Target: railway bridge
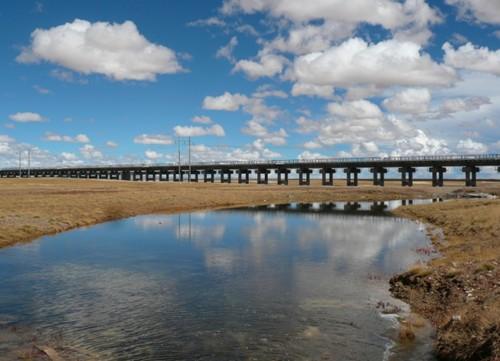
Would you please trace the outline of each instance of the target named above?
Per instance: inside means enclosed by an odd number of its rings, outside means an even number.
[[[230,161],[224,162],[200,162],[188,164],[148,164],[82,166],[76,167],[56,167],[21,169],[10,168],[0,169],[0,178],[8,178],[49,177],[91,179],[103,179],[131,181],[215,182],[217,178],[221,183],[230,183],[234,181],[248,184],[253,174],[258,184],[268,184],[270,180],[269,174],[273,171],[276,175],[275,182],[280,185],[288,185],[290,173],[295,172],[298,176],[299,185],[310,185],[312,172],[317,169],[321,175],[322,186],[334,186],[334,173],[344,171],[347,186],[357,186],[361,169],[369,169],[372,175],[374,185],[384,186],[385,176],[389,169],[395,169],[400,173],[401,185],[411,187],[415,179],[414,174],[418,168],[425,168],[432,177],[432,185],[436,187],[443,186],[445,174],[448,167],[459,167],[463,173],[466,186],[477,186],[477,174],[483,166],[495,167],[500,173],[500,154],[480,154],[474,155],[403,156],[393,157],[334,158],[307,160]]]

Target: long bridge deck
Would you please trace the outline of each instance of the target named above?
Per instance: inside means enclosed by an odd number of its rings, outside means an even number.
[[[308,160],[278,160],[215,162],[197,162],[189,164],[134,164],[36,168],[26,169],[12,168],[0,169],[0,177],[4,178],[27,177],[53,177],[128,180],[138,181],[142,180],[153,181],[182,181],[187,180],[197,182],[202,173],[204,182],[214,182],[216,173],[222,183],[232,183],[232,174],[237,173],[239,183],[248,183],[252,172],[256,173],[257,184],[268,184],[271,171],[277,174],[276,183],[284,185],[288,184],[289,175],[293,170],[299,175],[299,185],[310,185],[310,175],[316,168],[322,174],[322,185],[333,185],[333,175],[337,169],[342,169],[346,175],[346,183],[350,186],[358,186],[358,175],[362,169],[369,169],[373,176],[373,184],[383,186],[385,174],[391,168],[396,168],[401,174],[401,181],[403,186],[412,186],[416,169],[424,167],[431,173],[433,186],[442,186],[446,167],[461,167],[465,175],[465,185],[470,186],[475,186],[480,167],[495,166],[500,173],[500,154],[482,154],[476,155],[403,156],[397,157],[332,158]]]

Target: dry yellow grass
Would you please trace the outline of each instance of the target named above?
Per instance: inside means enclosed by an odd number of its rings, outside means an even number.
[[[163,212],[170,213],[194,210],[256,204],[345,200],[384,200],[406,198],[427,198],[441,195],[456,189],[460,182],[441,189],[422,184],[412,188],[403,188],[396,182],[389,182],[385,188],[369,186],[367,181],[359,188],[341,186],[329,187],[321,187],[318,181],[311,186],[299,186],[292,184],[288,186],[264,185],[213,184],[141,182],[57,179],[0,179],[0,247],[34,239],[43,235],[55,233],[82,226],[90,225],[114,219],[142,214]]]

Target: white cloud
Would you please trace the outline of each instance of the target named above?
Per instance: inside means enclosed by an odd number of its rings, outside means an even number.
[[[457,145],[457,149],[460,153],[471,154],[477,154],[486,153],[488,149],[488,148],[485,144],[478,142],[472,140],[472,139],[469,138],[464,140],[460,140]]]
[[[349,87],[366,85],[382,88],[398,85],[403,86],[444,86],[451,85],[456,79],[456,74],[453,68],[433,61],[429,55],[421,52],[421,47],[415,43],[392,40],[383,41],[376,44],[369,44],[359,38],[352,38],[323,52],[313,53],[298,57],[295,61],[289,76],[294,81],[310,84]]]
[[[234,94],[228,93],[230,92],[225,92],[223,95],[214,97],[210,96],[205,97],[203,104],[203,109],[216,110],[235,111],[239,110],[242,105],[248,104],[249,100],[247,96],[238,93]]]
[[[79,149],[83,157],[87,159],[95,160],[102,159],[103,155],[101,151],[97,150],[94,146],[89,144],[85,144],[84,146]]]
[[[281,90],[277,90],[272,88],[272,86],[268,85],[263,85],[258,87],[256,91],[252,94],[252,97],[259,98],[263,98],[272,97],[281,98],[283,99],[288,98],[288,94],[285,92]]]
[[[192,120],[194,123],[207,124],[211,124],[213,123],[212,119],[208,116],[194,116],[192,119]]]
[[[323,159],[328,158],[328,157],[320,153],[315,152],[311,152],[306,150],[307,151],[305,151],[298,155],[298,159],[304,160],[307,159]]]
[[[302,95],[309,96],[317,96],[323,98],[332,98],[334,91],[334,87],[330,85],[318,85],[302,83],[295,83],[292,88],[291,92],[293,96],[298,96]]]
[[[147,150],[145,151],[145,155],[148,159],[152,160],[156,160],[162,158],[163,156],[162,154],[152,150]]]
[[[445,53],[444,60],[447,65],[460,69],[465,69],[491,73],[500,76],[500,50],[491,51],[486,47],[475,47],[472,43],[468,43],[456,49],[451,44],[447,42],[442,47]]]
[[[495,24],[500,24],[500,3],[496,0],[446,0],[446,4],[457,6],[459,13],[459,17],[467,19],[471,18],[475,19],[480,22]]]
[[[37,113],[31,112],[17,112],[17,113],[9,115],[9,119],[13,121],[25,123],[26,122],[40,122],[44,121],[44,117]]]
[[[212,26],[216,26],[221,27],[226,25],[225,21],[219,18],[215,17],[208,17],[210,18],[203,19],[199,19],[192,21],[187,24],[189,26],[195,27],[200,26],[198,27]]]
[[[391,156],[401,156],[424,155],[442,155],[450,152],[448,148],[447,143],[444,139],[438,139],[430,137],[423,131],[417,128],[415,136],[398,139],[395,143],[397,148],[391,152]]]
[[[118,143],[117,143],[113,141],[107,141],[106,144],[107,147],[112,148],[116,148],[118,147]]]
[[[172,138],[166,135],[158,134],[143,134],[136,136],[134,139],[134,143],[140,144],[144,144],[153,145],[151,144],[160,145],[168,145],[173,144],[173,142]]]
[[[328,104],[328,110],[330,114],[343,118],[360,119],[376,118],[380,118],[384,115],[377,105],[366,100],[357,100],[355,101],[349,101],[341,103],[332,103]]]
[[[234,49],[238,44],[238,40],[236,36],[233,36],[227,44],[217,50],[216,55],[217,58],[223,58],[228,60],[229,62],[233,63],[237,62],[233,54]]]
[[[249,13],[262,12],[268,12],[271,16],[284,18],[296,23],[302,23],[320,19],[349,26],[365,23],[382,26],[395,32],[404,31],[412,35],[424,32],[428,26],[439,22],[440,18],[437,12],[428,6],[424,0],[407,0],[403,2],[388,0],[348,0],[311,0],[307,1],[299,0],[226,0],[221,9],[224,14],[231,14],[237,12]]]
[[[178,126],[180,125],[174,127],[174,131],[176,136],[187,137],[206,136],[211,135],[220,137],[225,136],[225,132],[222,126],[218,124],[213,125],[208,127],[194,126]]]
[[[322,146],[321,144],[316,141],[308,141],[303,144],[304,148],[309,149],[314,149],[321,148]]]
[[[491,104],[489,97],[480,97],[454,98],[447,99],[443,101],[439,108],[439,112],[441,116],[444,116],[459,112],[468,112],[480,109],[480,107],[484,105]]]
[[[417,114],[426,113],[429,109],[431,98],[431,94],[429,90],[425,88],[409,88],[403,90],[384,100],[382,105],[391,112],[413,114]]]
[[[40,94],[45,95],[51,94],[51,91],[49,89],[42,87],[38,85],[34,85],[33,88],[34,89]]]
[[[282,128],[276,131],[269,131],[268,128],[256,120],[250,120],[242,130],[243,133],[249,135],[259,138],[262,142],[275,145],[282,145],[286,144],[286,139],[288,136],[287,132]]]
[[[281,157],[281,154],[273,151],[265,147],[265,144],[261,140],[257,139],[251,144],[233,149],[228,147],[211,147],[201,144],[192,146],[192,159],[195,161],[243,161],[267,159],[275,159]]]
[[[42,138],[46,141],[57,142],[61,142],[82,143],[89,143],[90,141],[89,137],[87,135],[83,134],[77,134],[76,136],[62,135],[50,132],[46,132],[44,138]]]
[[[235,65],[233,69],[234,72],[242,71],[251,79],[256,79],[262,77],[271,77],[281,73],[288,61],[285,57],[279,55],[271,54],[259,54],[256,61],[250,60],[239,60]]]
[[[76,154],[68,152],[62,152],[61,155],[62,159],[66,161],[74,161],[78,159],[78,156],[77,158]]]
[[[117,23],[99,22],[92,23],[84,20],[76,19],[71,23],[67,23],[48,29],[36,29],[31,35],[31,44],[15,59],[22,63],[32,63],[42,61],[54,63],[80,73],[87,74],[98,73],[116,80],[143,80],[154,81],[159,74],[176,73],[184,70],[177,60],[175,52],[164,46],[149,42],[144,36],[140,34],[135,24],[131,21],[126,21],[121,24]]]
[[[8,135],[4,135],[0,134],[0,143],[11,143],[15,142],[15,139],[11,137]]]

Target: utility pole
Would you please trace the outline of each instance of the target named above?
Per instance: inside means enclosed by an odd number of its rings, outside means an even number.
[[[189,135],[188,140],[188,170],[189,168],[188,181],[190,184],[191,180],[191,138]]]
[[[19,151],[19,164],[18,162],[19,170],[19,178],[21,178],[22,164],[21,162],[22,158],[22,151]]]
[[[179,182],[180,182],[182,177],[181,176],[181,150],[180,145],[181,147],[180,137],[177,137],[178,153],[178,170]]]
[[[28,152],[28,164],[27,173],[27,177],[30,178],[30,174],[31,162],[31,148],[29,148],[27,152]]]

